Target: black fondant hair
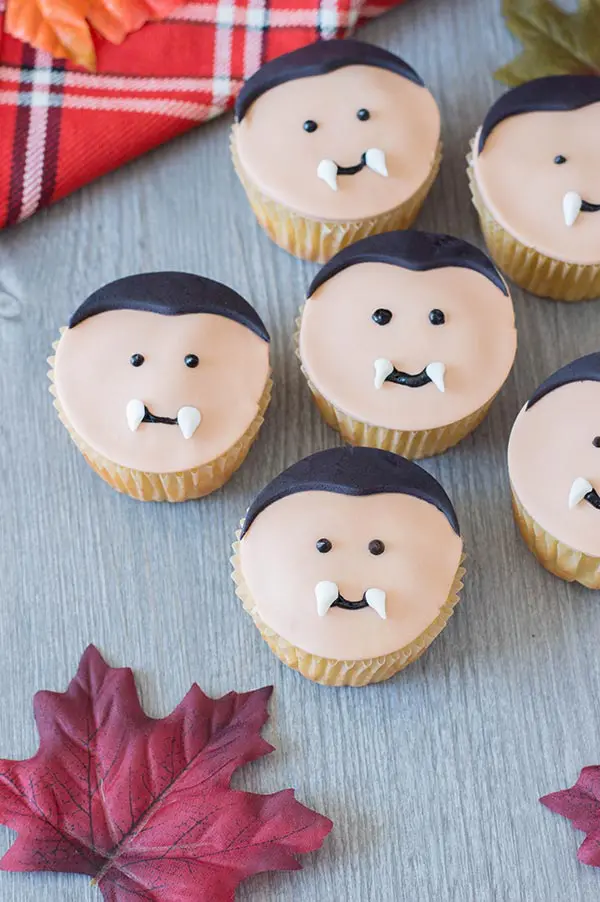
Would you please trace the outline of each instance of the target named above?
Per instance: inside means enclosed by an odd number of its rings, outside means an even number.
[[[320,491],[359,496],[392,493],[411,495],[433,505],[445,516],[456,533],[460,535],[458,520],[451,501],[438,481],[420,466],[396,454],[372,448],[358,447],[338,447],[314,453],[289,467],[264,488],[248,509],[241,532],[242,538],[259,514],[273,503],[287,496],[306,491]]]
[[[489,135],[500,122],[512,116],[530,112],[543,111],[568,111],[575,110],[600,101],[600,77],[595,75],[552,75],[528,81],[508,91],[495,102],[489,110],[484,120],[479,137],[478,152],[482,151]]]
[[[447,267],[462,267],[476,271],[488,279],[508,296],[508,290],[502,277],[488,256],[476,247],[461,239],[447,235],[411,230],[404,230],[379,234],[360,240],[337,253],[317,274],[310,285],[307,297],[311,297],[314,292],[329,279],[350,266],[367,262],[386,263],[413,270],[423,271]]]
[[[240,295],[231,288],[211,279],[193,274],[177,272],[156,272],[138,274],[119,279],[104,286],[88,297],[72,316],[68,328],[73,328],[86,319],[107,311],[125,309],[150,312],[163,315],[179,315],[205,313],[212,313],[235,321],[246,327],[268,342],[270,337],[262,320],[254,308]]]
[[[527,410],[548,394],[561,387],[575,382],[594,381],[600,382],[600,352],[596,352],[577,359],[561,368],[554,373],[538,387],[527,403]]]
[[[378,46],[359,41],[347,39],[334,39],[314,43],[283,55],[268,62],[246,81],[237,97],[235,108],[235,115],[238,122],[242,120],[253,102],[263,94],[280,84],[306,77],[322,75],[351,65],[364,65],[388,70],[408,79],[420,86],[424,86],[422,79],[403,59]]]

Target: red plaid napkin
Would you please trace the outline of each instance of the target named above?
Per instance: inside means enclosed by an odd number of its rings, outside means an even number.
[[[184,4],[164,22],[149,24],[117,46],[100,39],[96,42],[98,71],[93,75],[9,37],[4,30],[5,0],[0,0],[0,228],[24,219],[103,174],[229,108],[244,79],[267,60],[315,40],[346,36],[356,25],[393,7],[402,0],[237,0],[209,0]]]

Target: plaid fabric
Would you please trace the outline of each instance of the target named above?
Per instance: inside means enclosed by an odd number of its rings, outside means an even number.
[[[98,72],[92,75],[12,38],[4,32],[5,0],[0,0],[0,227],[16,223],[116,167],[231,107],[240,85],[265,61],[314,40],[345,36],[359,23],[391,8],[402,0],[211,0],[184,4],[164,22],[149,24],[117,46],[97,40]]]

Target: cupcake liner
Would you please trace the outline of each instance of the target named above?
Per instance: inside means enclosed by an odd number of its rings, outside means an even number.
[[[451,616],[458,601],[465,573],[463,555],[453,581],[448,597],[434,621],[413,641],[397,651],[379,657],[357,660],[338,660],[314,655],[293,645],[270,628],[261,618],[241,571],[239,551],[239,539],[241,532],[237,531],[231,561],[233,568],[232,577],[236,586],[235,590],[245,610],[252,618],[262,637],[276,656],[288,666],[314,682],[330,686],[363,686],[388,679],[419,658],[443,629]]]
[[[360,239],[383,232],[406,229],[413,223],[439,171],[442,153],[441,141],[438,146],[431,170],[425,181],[409,199],[393,209],[372,218],[341,222],[320,220],[304,216],[270,198],[256,187],[243,169],[237,151],[234,130],[230,142],[234,167],[245,190],[249,201],[259,223],[276,244],[299,258],[321,263],[325,263],[342,248]]]
[[[343,439],[350,444],[376,448],[396,453],[413,460],[431,457],[442,453],[459,443],[479,425],[485,417],[494,399],[493,398],[475,412],[452,424],[427,430],[395,430],[368,424],[354,418],[342,411],[326,399],[312,384],[303,370],[317,406],[325,422],[340,433]]]
[[[562,542],[543,529],[524,507],[511,485],[514,518],[529,549],[543,566],[554,575],[566,581],[576,581],[590,589],[600,589],[600,558],[585,554]]]
[[[495,219],[485,204],[476,182],[471,152],[467,158],[467,170],[473,203],[478,213],[484,238],[491,256],[500,269],[521,287],[538,296],[554,300],[574,302],[600,297],[600,264],[581,264],[565,262],[549,257],[522,243],[503,228]]]
[[[54,405],[61,421],[68,431],[73,441],[94,471],[106,482],[118,491],[141,501],[162,501],[177,502],[197,499],[211,493],[225,484],[244,461],[264,420],[264,415],[270,401],[273,381],[269,377],[259,403],[257,415],[241,438],[221,456],[203,465],[184,471],[169,473],[154,473],[136,470],[116,464],[96,451],[79,436],[67,417],[56,395],[54,369],[55,357],[48,358],[51,369],[48,374],[51,384],[49,389],[54,398]]]
[[[495,395],[481,407],[467,416],[451,424],[427,430],[395,430],[366,423],[344,412],[322,395],[312,382],[307,372],[301,363],[301,370],[311,391],[314,401],[323,419],[329,426],[337,431],[346,442],[353,445],[377,448],[381,450],[390,451],[412,460],[430,457],[440,454],[457,444],[473,431],[483,421],[495,399]],[[299,347],[301,316],[296,321],[297,330],[295,334],[296,355],[301,362]]]

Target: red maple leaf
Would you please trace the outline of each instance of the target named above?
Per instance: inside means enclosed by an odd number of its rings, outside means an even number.
[[[294,855],[318,849],[333,823],[297,802],[291,789],[265,796],[231,789],[230,781],[235,769],[274,750],[259,734],[268,717],[267,706],[272,687],[210,700],[195,683],[178,707],[164,719],[151,719],[141,709],[131,669],[109,667],[95,647],[89,646],[81,660],[78,671],[65,693],[38,692],[33,702],[40,739],[39,749],[31,759],[23,761],[0,760],[0,822],[17,831],[19,836],[0,863],[1,869],[15,871],[59,871],[90,875],[108,902],[232,902],[237,884],[250,875],[269,870],[292,870],[300,867]]]
[[[553,811],[566,817],[571,821],[573,828],[583,831],[587,834],[586,838],[578,849],[577,857],[582,863],[600,868],[600,766],[589,766],[583,768],[576,783],[568,789],[555,792],[541,798],[540,802]]]

